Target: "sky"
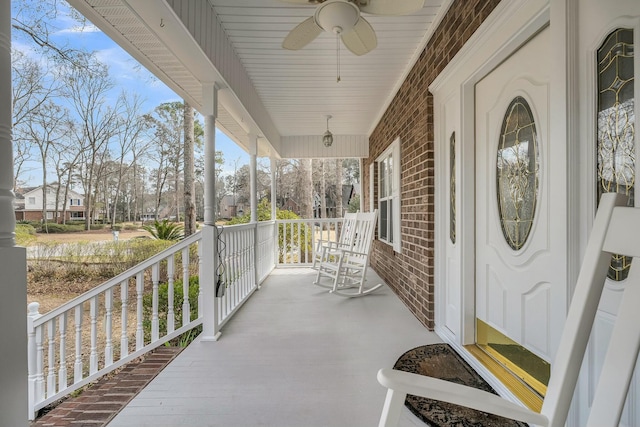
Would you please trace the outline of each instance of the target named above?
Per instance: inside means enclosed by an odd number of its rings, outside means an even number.
[[[89,22],[81,29],[76,21],[65,11],[49,22],[55,30],[52,38],[56,43],[95,52],[100,61],[109,66],[110,73],[116,83],[114,98],[123,90],[132,93],[138,93],[145,100],[143,109],[145,113],[150,112],[157,106],[164,102],[181,101],[182,99],[162,82],[156,78],[145,68],[96,27]],[[225,163],[223,170],[223,174],[233,173],[236,160],[239,166],[249,163],[249,157],[246,152],[220,131],[216,128],[216,150],[223,152]],[[28,167],[29,172],[24,174],[23,178],[33,185],[40,185],[42,176],[37,162]],[[35,54],[25,40],[16,35],[14,30],[12,37],[12,48],[34,55]],[[66,2],[58,2],[62,6],[69,7]],[[12,13],[16,11],[12,7]]]

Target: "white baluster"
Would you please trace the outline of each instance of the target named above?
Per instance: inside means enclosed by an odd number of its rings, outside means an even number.
[[[83,305],[78,305],[75,309],[75,317],[74,321],[75,325],[75,351],[74,374],[74,383],[80,382],[83,378],[82,346],[82,333],[83,311]]]
[[[90,363],[90,374],[96,373],[98,369],[97,337],[97,296],[90,299]]]
[[[144,288],[143,273],[141,272],[136,275],[136,308],[137,314],[136,337],[136,351],[144,347],[143,315],[143,294]]]
[[[56,380],[55,357],[55,338],[56,322],[54,317],[47,324],[47,338],[48,342],[47,367],[47,381],[46,394],[48,398],[56,393]]]
[[[239,237],[239,243],[241,246],[240,256],[239,260],[240,266],[240,281],[238,289],[236,301],[234,303],[234,309],[238,304],[241,299],[243,294],[247,275],[247,251],[248,245],[247,236],[247,232],[243,230],[243,231]]]
[[[38,380],[38,371],[37,354],[38,350],[36,336],[36,330],[34,326],[34,321],[40,317],[39,308],[39,303],[33,302],[28,305],[28,393],[30,417],[31,418],[35,404],[41,401],[43,396],[39,395]]]
[[[183,282],[183,288],[182,321],[182,326],[186,325],[191,321],[190,316],[190,311],[191,309],[189,299],[189,267],[188,262],[184,261],[189,259],[189,248],[185,248],[182,250],[182,254],[183,266],[182,264],[183,272],[182,278]]]
[[[253,275],[251,287],[252,289],[254,286],[259,289],[259,275],[260,267],[259,269],[260,255],[260,245],[259,228],[257,222],[253,231],[253,247],[251,248],[252,252],[252,259]]]
[[[35,332],[36,350],[36,391],[37,401],[41,401],[45,399],[45,388],[44,365],[44,332],[42,324],[41,326],[37,327]]]
[[[128,331],[128,280],[124,280],[126,281],[121,282],[121,332],[120,355],[120,360],[128,355],[128,349],[129,343],[127,329]]]
[[[199,281],[198,293],[197,302],[198,318],[203,318],[203,309],[204,305],[203,300],[203,286],[199,283],[202,283]],[[197,244],[198,262],[198,266],[199,278],[202,277],[203,268],[202,270],[203,261],[202,250],[202,245],[200,240]],[[217,282],[217,277],[216,280]]]
[[[109,288],[105,293],[105,336],[106,334],[105,343],[105,367],[110,366],[113,362],[113,344],[112,340],[113,328],[112,321],[113,299],[113,288]]]
[[[303,224],[304,223],[299,222],[295,225],[297,225],[297,230],[298,254],[297,263],[299,266],[302,262],[302,258],[303,250],[304,249],[301,244],[302,241],[301,236],[301,231]]]
[[[236,287],[235,286],[235,281],[237,278],[237,271],[236,266],[237,254],[235,250],[235,240],[238,232],[234,232],[227,236],[227,241],[228,249],[226,258],[227,260],[226,265],[227,277],[225,281],[228,287],[227,288],[224,299],[225,303],[224,316],[227,317],[230,310],[231,304]]]
[[[246,273],[244,279],[242,280],[244,283],[242,287],[242,294],[240,300],[248,293],[251,288],[251,284],[254,280],[254,276],[252,273],[255,271],[252,266],[253,262],[253,244],[254,240],[253,238],[254,230],[247,230],[247,233],[245,237],[245,243],[244,256],[245,260],[244,262],[244,266]]]
[[[67,379],[66,345],[67,325],[68,315],[66,311],[59,316],[59,370],[58,374],[59,390],[63,390],[66,389],[68,384]]]
[[[288,246],[289,248],[288,239],[288,232],[287,234],[289,222],[286,222],[282,224],[283,234],[283,260],[283,264],[287,264],[288,252]]]
[[[241,240],[240,242],[241,233],[235,232],[232,237],[233,243],[233,272],[233,285],[231,295],[227,309],[227,316],[236,305],[239,284],[239,280],[242,274],[240,266],[241,256]]]
[[[174,298],[174,262],[175,258],[173,254],[167,260],[168,287],[167,320],[167,329],[166,333],[169,334],[175,330]],[[186,262],[183,256],[183,264]],[[188,258],[186,261],[188,265]]]
[[[152,301],[151,338],[151,342],[156,342],[159,338],[159,329],[158,306],[158,295],[159,273],[159,264],[157,263],[152,266]]]

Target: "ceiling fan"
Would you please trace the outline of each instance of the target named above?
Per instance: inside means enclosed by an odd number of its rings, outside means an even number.
[[[295,50],[302,49],[324,31],[334,34],[342,39],[345,46],[353,53],[359,56],[368,53],[377,46],[377,38],[374,30],[368,21],[361,16],[362,12],[374,15],[404,15],[412,13],[422,8],[425,0],[279,0],[283,2],[312,5],[319,4],[314,14],[293,28],[284,40],[282,45],[284,49]]]

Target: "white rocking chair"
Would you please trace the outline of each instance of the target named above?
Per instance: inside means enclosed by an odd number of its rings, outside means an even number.
[[[324,287],[330,288],[330,292],[337,295],[348,297],[355,297],[367,295],[382,287],[382,283],[368,289],[364,289],[366,272],[369,262],[369,255],[375,232],[377,217],[377,209],[372,212],[364,213],[358,213],[356,219],[354,240],[349,248],[343,247],[337,247],[329,252],[329,248],[324,248],[320,263],[318,265],[318,272],[314,284]],[[331,278],[331,284],[321,283],[322,278]],[[357,288],[356,292],[349,292],[344,289]]]
[[[599,427],[618,426],[640,347],[640,249],[640,208],[625,207],[626,197],[613,193],[603,195],[587,247],[556,356],[552,366],[552,372],[540,414],[489,393],[438,379],[390,369],[381,369],[378,373],[378,381],[388,389],[379,427],[397,426],[407,393],[460,405],[501,416],[541,426],[564,427],[606,277],[612,253],[636,257],[633,261],[625,286],[624,294],[592,403],[587,426]]]
[[[314,256],[312,268],[317,270],[323,258],[334,256],[337,254],[336,249],[339,248],[350,248],[353,244],[356,233],[355,231],[357,218],[357,213],[345,213],[341,226],[339,237],[338,241],[334,241],[318,239]]]

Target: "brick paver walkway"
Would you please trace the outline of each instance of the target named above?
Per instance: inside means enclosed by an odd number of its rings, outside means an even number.
[[[67,399],[44,415],[31,423],[31,427],[103,427],[160,372],[173,360],[182,349],[177,347],[159,347],[140,361],[129,363],[117,373],[100,379],[82,392],[78,397]]]

